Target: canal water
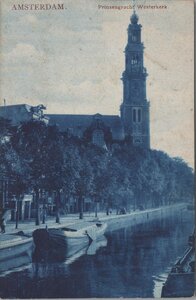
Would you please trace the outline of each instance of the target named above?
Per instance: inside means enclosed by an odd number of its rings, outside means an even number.
[[[64,261],[58,262],[54,260],[48,261],[47,257],[43,258],[34,258],[34,262],[21,267],[0,274],[0,298],[78,298],[101,297],[160,297],[162,286],[172,266],[175,262],[183,253],[187,246],[188,236],[193,232],[193,212],[187,211],[183,211],[179,217],[172,220],[166,220],[163,224],[157,223],[147,226],[129,227],[116,231],[108,233],[105,238],[93,244],[87,249],[82,250],[74,256]]]

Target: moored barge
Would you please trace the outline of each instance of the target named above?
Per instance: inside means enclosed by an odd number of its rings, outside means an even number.
[[[162,291],[161,297],[191,297],[194,295],[195,289],[195,235],[195,231],[194,234],[189,237],[189,246],[186,250],[182,257],[177,261],[171,270],[165,283],[163,286]]]

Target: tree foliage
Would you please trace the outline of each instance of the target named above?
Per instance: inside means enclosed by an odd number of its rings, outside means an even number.
[[[37,196],[37,203],[39,206],[39,191],[56,192],[56,207],[64,206],[68,202],[71,197],[77,199],[80,210],[82,210],[84,199],[88,197],[93,202],[100,202],[103,207],[125,207],[128,209],[140,207],[156,207],[184,201],[189,201],[193,196],[193,170],[180,158],[172,158],[162,151],[134,148],[129,142],[125,143],[110,145],[109,150],[102,149],[92,144],[86,139],[81,139],[60,133],[57,127],[53,126],[48,126],[39,121],[31,121],[21,124],[16,130],[12,132],[12,136],[9,142],[0,144],[2,154],[0,158],[0,171],[20,179],[17,179],[18,186],[21,193],[26,189],[34,191]],[[5,129],[5,135],[9,130],[10,123],[2,122],[3,126],[7,125],[8,129]],[[64,197],[59,196],[63,193]]]

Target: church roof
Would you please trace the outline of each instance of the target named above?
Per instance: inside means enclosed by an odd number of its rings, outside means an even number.
[[[22,121],[25,121],[29,119],[30,111],[31,106],[30,106],[26,104],[20,104],[16,105],[12,105],[0,106],[0,117],[11,120],[13,125],[16,125]]]
[[[121,120],[119,116],[117,115],[101,115],[97,114],[93,115],[83,115],[63,114],[48,114],[46,115],[49,119],[49,125],[57,125],[61,131],[65,131],[68,129],[80,129],[83,131],[88,127],[90,126],[93,121],[96,117],[97,116],[99,116],[106,126],[110,127],[110,128],[112,132],[113,139],[120,140],[124,139],[124,132]]]
[[[0,117],[11,120],[11,121],[13,125],[17,125],[21,123],[21,122],[25,122],[34,119],[40,119],[40,111],[32,111],[32,107],[33,109],[34,107],[27,104],[15,104],[17,105],[12,105],[0,106]],[[46,117],[45,119],[45,115],[43,115],[42,120],[47,123],[48,121]]]
[[[103,122],[105,126],[110,128],[112,135],[114,140],[124,140],[124,129],[122,124],[121,119],[118,115],[103,115],[99,114],[91,115],[78,114],[80,115],[72,114],[43,114],[42,116],[43,120],[47,122],[50,125],[57,125],[60,131],[65,131],[70,130],[74,134],[81,136],[87,128],[91,125],[94,120],[98,118]],[[40,113],[32,108],[37,108],[26,104],[19,104],[13,105],[0,106],[0,117],[6,118],[11,120],[13,125],[17,125],[22,122],[40,118]]]

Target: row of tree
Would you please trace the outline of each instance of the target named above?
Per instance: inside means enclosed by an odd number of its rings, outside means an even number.
[[[86,139],[80,139],[60,132],[56,126],[47,126],[44,122],[38,121],[30,121],[13,128],[8,120],[0,119],[1,132],[0,155],[0,174],[6,174],[10,179],[12,193],[19,198],[22,193],[30,190],[34,193],[37,213],[36,224],[39,224],[39,218],[40,190],[56,193],[55,201],[57,216],[57,223],[59,220],[59,208],[65,205],[69,201],[70,197],[77,199],[79,205],[80,219],[83,215],[84,199],[88,197],[94,203],[101,203],[106,209],[110,207],[116,208],[123,207],[135,209],[139,207],[146,208],[172,204],[177,202],[190,200],[193,196],[193,173],[191,168],[180,158],[170,158],[166,153],[159,151],[132,147],[128,141],[121,144],[114,143],[109,145],[107,150],[95,146]],[[63,190],[65,197],[60,197]]]

